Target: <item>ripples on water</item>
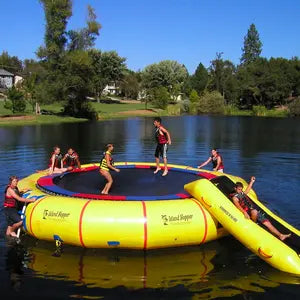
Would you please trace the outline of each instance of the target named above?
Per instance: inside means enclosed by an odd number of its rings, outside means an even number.
[[[296,299],[300,294],[292,283],[300,283],[298,278],[281,273],[268,266],[233,239],[229,238],[199,247],[150,251],[146,254],[134,251],[122,251],[86,250],[68,246],[61,257],[53,257],[54,245],[27,237],[19,247],[10,247],[3,235],[5,228],[4,217],[0,214],[0,280],[5,286],[4,292],[11,293],[17,297],[22,293],[26,295],[43,296],[48,295],[49,299],[73,297],[74,298],[102,296],[106,298],[158,299],[202,299],[224,297],[237,297],[245,300],[249,294],[258,300],[261,294],[270,299],[292,296]],[[252,174],[257,177],[254,188],[259,196],[268,207],[296,227],[300,227],[299,217],[300,213],[299,197],[300,189],[300,119],[278,119],[223,117],[187,117],[163,118],[164,124],[171,133],[172,141],[168,155],[169,162],[194,166],[207,159],[211,148],[215,147],[219,148],[224,159],[226,172],[240,176],[248,180]],[[52,147],[57,144],[65,151],[68,146],[74,147],[80,155],[82,163],[98,162],[102,155],[103,145],[110,142],[115,143],[115,152],[114,156],[116,161],[152,161],[155,147],[152,119],[135,118],[127,120],[116,120],[96,123],[70,124],[47,126],[7,127],[0,128],[0,188],[4,191],[8,176],[15,174],[24,177],[36,171],[47,167]],[[45,293],[35,286],[43,287]],[[22,291],[13,293],[13,289]]]

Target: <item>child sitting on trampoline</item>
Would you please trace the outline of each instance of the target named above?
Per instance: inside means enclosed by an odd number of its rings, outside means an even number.
[[[277,236],[280,240],[284,241],[287,238],[291,236],[291,234],[283,234],[277,230],[265,216],[263,212],[254,208],[252,203],[251,201],[247,196],[247,195],[250,191],[255,181],[255,177],[253,176],[252,176],[250,181],[244,193],[243,190],[243,184],[240,182],[236,182],[235,187],[235,192],[232,197],[233,202],[238,209],[244,214],[245,218],[250,219],[254,221],[262,224],[270,230],[270,232]]]

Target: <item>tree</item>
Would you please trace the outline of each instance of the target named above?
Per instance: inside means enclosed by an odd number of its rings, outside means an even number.
[[[102,52],[98,50],[92,49],[88,52],[91,59],[92,64],[93,68],[92,73],[92,78],[93,84],[92,84],[94,92],[99,100],[100,99],[102,92],[107,84],[111,82],[116,82],[120,81],[123,77],[124,73],[126,69],[125,58],[119,56],[116,51]]]
[[[182,86],[183,88],[184,83],[188,78],[188,74],[187,70],[185,66],[178,63],[179,62],[169,60],[165,60],[158,63],[150,65],[145,68],[142,73],[142,80],[144,88],[149,89],[161,87],[165,87],[170,95],[171,95],[173,100],[176,100],[178,96],[182,91]]]
[[[68,43],[68,48],[70,51],[77,50],[86,50],[92,47],[94,44],[97,36],[99,36],[99,32],[101,28],[101,24],[96,21],[96,15],[94,10],[89,4],[88,7],[88,12],[87,27],[76,31],[72,30],[68,31],[68,36],[70,40],[69,45]]]
[[[211,60],[211,64],[209,68],[209,75],[210,79],[209,86],[210,90],[216,90],[222,94],[223,92],[222,86],[221,85],[223,68],[224,64],[222,57],[223,52],[218,52],[216,53],[216,57],[212,62]]]
[[[13,113],[20,112],[24,112],[26,108],[26,103],[24,99],[24,94],[13,86],[12,88],[8,89],[8,99],[11,101],[6,101],[4,108],[12,110]]]
[[[23,69],[23,65],[21,60],[18,57],[14,56],[10,56],[7,51],[3,51],[1,55],[0,56],[0,68],[5,69],[5,70],[14,74],[22,73]]]
[[[32,59],[25,59],[24,62],[24,72],[23,70],[24,79],[22,83],[22,87],[24,91],[24,95],[26,100],[31,106],[33,112],[36,108],[36,103],[38,99],[40,102],[43,97],[39,94],[40,91],[39,86],[42,82],[46,75],[46,71],[43,65],[43,63],[38,62]]]
[[[152,97],[152,102],[154,106],[160,109],[166,109],[167,106],[170,101],[170,95],[166,87],[161,87],[163,86],[159,87],[158,87],[151,89]]]
[[[54,65],[58,64],[61,56],[64,52],[67,41],[66,28],[68,20],[72,14],[72,0],[40,0],[44,8],[45,15],[46,21],[45,42],[45,46],[40,47],[37,54],[40,58],[45,60]]]
[[[198,110],[198,112],[203,113],[223,113],[224,111],[224,99],[222,95],[218,92],[217,91],[209,92],[207,91],[201,96],[197,106]]]
[[[207,85],[208,81],[208,73],[206,69],[201,62],[199,64],[195,72],[191,77],[191,88],[197,91],[198,94],[200,94],[203,92]]]
[[[189,97],[189,101],[190,99],[191,103],[195,103],[199,102],[200,98],[196,90],[193,89],[190,94]]]
[[[128,70],[124,76],[122,81],[121,82],[120,86],[122,94],[127,98],[136,99],[137,99],[140,87],[140,78],[139,74],[132,71]]]
[[[297,81],[300,77],[300,67],[298,72],[294,66],[294,62],[283,58],[272,58],[268,60],[265,58],[257,58],[254,62],[244,65],[239,68],[237,76],[239,83],[241,94],[242,104],[249,106],[260,105],[270,108],[276,105],[280,105],[285,104],[288,97],[292,97],[297,95]]]
[[[248,30],[247,34],[244,38],[244,46],[242,49],[242,56],[240,60],[241,64],[247,64],[252,62],[260,56],[262,49],[262,43],[260,40],[258,32],[254,24],[251,24]]]
[[[70,52],[66,55],[65,60],[66,66],[64,84],[63,88],[64,90],[64,94],[67,95],[67,102],[64,108],[64,113],[77,117],[81,117],[86,118],[93,119],[97,118],[95,112],[90,105],[87,100],[87,96],[90,93],[92,85],[92,79],[90,75],[92,73],[93,69],[92,63],[91,59],[86,51],[79,50]]]
[[[227,103],[235,103],[237,99],[237,87],[236,72],[236,68],[232,62],[228,60],[222,60],[222,52],[216,54],[216,58],[211,62],[209,69],[209,73],[208,90],[213,91],[218,91],[225,98]]]
[[[44,7],[46,21],[45,46],[39,48],[38,55],[41,59],[46,71],[46,75],[38,86],[37,93],[46,101],[66,101],[64,112],[73,116],[94,118],[95,114],[85,98],[90,94],[92,87],[93,70],[92,60],[86,50],[93,46],[101,26],[96,20],[95,10],[88,5],[88,12],[87,27],[78,31],[70,31],[68,36],[66,29],[67,22],[72,14],[72,0],[40,0]],[[68,45],[68,38],[70,38],[70,42]]]

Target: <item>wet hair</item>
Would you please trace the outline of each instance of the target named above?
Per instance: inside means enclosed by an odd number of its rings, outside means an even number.
[[[15,176],[10,176],[9,179],[9,184],[11,184],[13,180],[17,179],[18,181],[18,177],[14,175]]]
[[[160,123],[162,122],[161,118],[160,117],[156,117],[155,116],[154,121],[156,121]]]
[[[114,145],[111,143],[109,143],[105,145],[105,149],[106,151],[112,146]]]
[[[243,188],[243,184],[240,182],[236,182],[235,187],[235,188],[239,188],[239,187]]]

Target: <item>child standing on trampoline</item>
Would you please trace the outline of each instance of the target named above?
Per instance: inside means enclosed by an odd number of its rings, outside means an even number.
[[[161,125],[161,118],[157,116],[154,120],[154,125],[156,129],[155,134],[155,135],[157,142],[157,146],[155,151],[156,169],[154,172],[154,174],[158,173],[161,170],[159,162],[160,162],[160,157],[162,157],[164,162],[164,171],[162,175],[162,176],[166,176],[168,174],[167,161],[167,157],[168,145],[171,145],[171,138],[169,133],[168,130]]]
[[[114,148],[113,144],[107,144],[106,147],[106,151],[105,151],[100,163],[100,169],[99,171],[102,176],[107,180],[107,182],[100,194],[108,194],[113,182],[112,175],[111,177],[110,170],[113,170],[117,172],[119,172],[121,171],[113,166],[114,162],[113,163],[112,153]]]

